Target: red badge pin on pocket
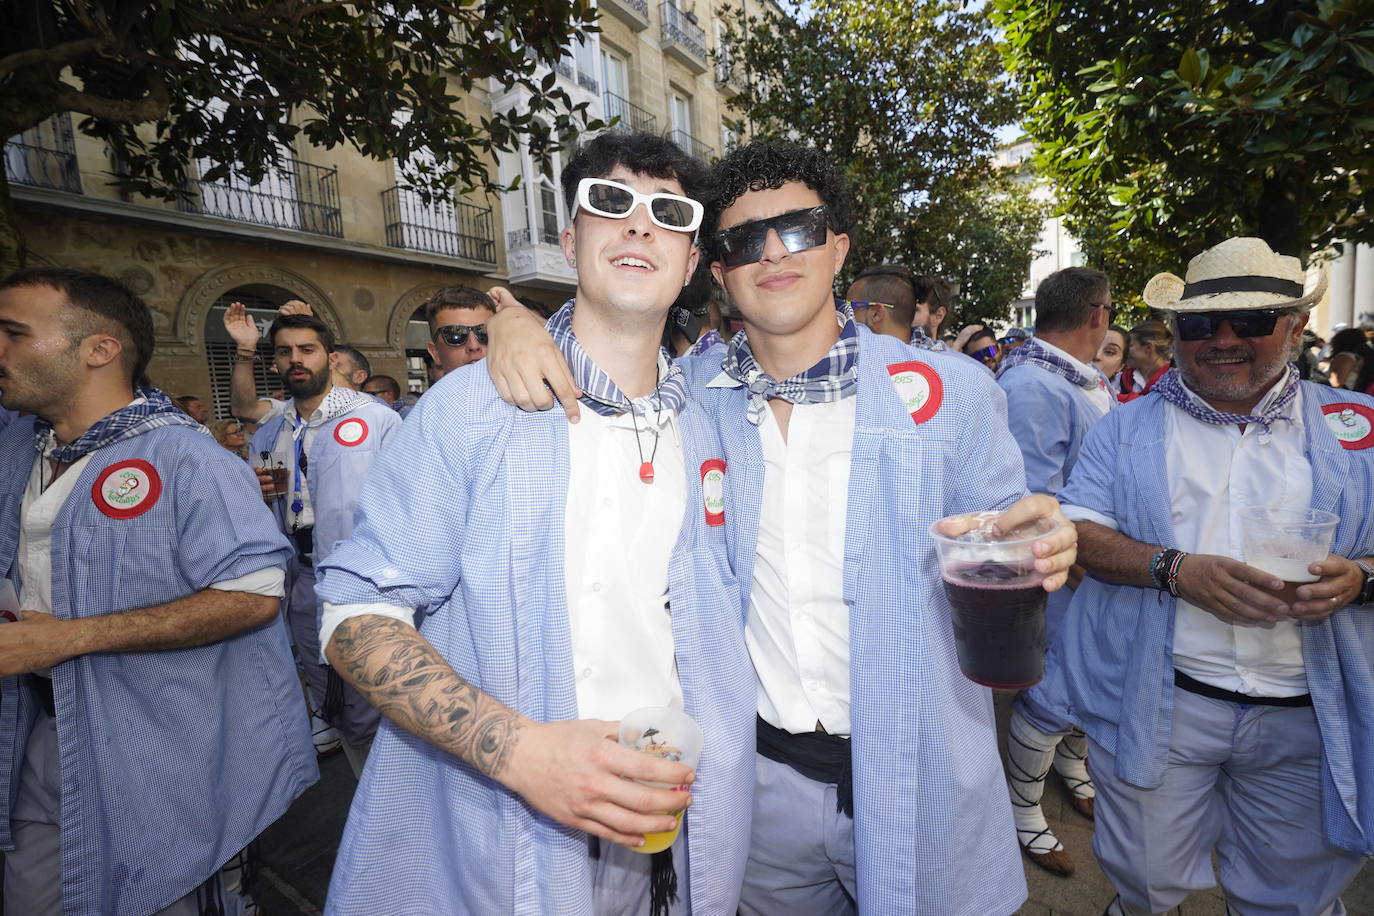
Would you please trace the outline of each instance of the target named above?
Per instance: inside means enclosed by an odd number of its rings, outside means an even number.
[[[1374,445],[1374,410],[1365,405],[1351,402],[1339,402],[1323,406],[1322,410],[1328,428],[1344,448],[1354,450],[1366,449]]]
[[[110,518],[129,519],[145,513],[155,505],[161,494],[162,482],[154,466],[144,460],[132,459],[113,464],[98,475],[92,487],[92,499],[97,509]]]
[[[943,401],[943,386],[939,374],[928,364],[916,361],[891,364],[887,367],[893,386],[907,411],[915,424],[922,424],[936,415]]]
[[[723,459],[711,459],[702,463],[700,471],[706,523],[710,526],[723,526],[725,522],[724,482],[726,463]]]
[[[333,434],[335,440],[341,445],[348,447],[356,446],[364,442],[367,438],[369,431],[368,425],[360,418],[349,418],[336,425]]]

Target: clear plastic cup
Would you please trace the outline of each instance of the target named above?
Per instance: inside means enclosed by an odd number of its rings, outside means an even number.
[[[1333,513],[1312,509],[1291,510],[1259,507],[1244,507],[1237,512],[1241,527],[1243,562],[1281,579],[1285,584],[1279,595],[1289,604],[1299,600],[1295,592],[1299,585],[1316,581],[1319,577],[1308,572],[1309,565],[1327,558],[1339,517]]]
[[[683,764],[694,770],[699,762],[704,738],[701,728],[694,720],[679,709],[664,707],[647,707],[633,711],[621,719],[619,730],[619,743],[628,748]],[[667,832],[646,834],[644,845],[633,850],[643,853],[654,853],[669,848],[679,835],[685,809],[669,812],[678,818],[677,826]],[[648,786],[687,791],[687,786],[672,786],[660,783],[644,782]]]
[[[941,533],[939,521],[930,528],[948,598],[961,671],[973,682],[1000,689],[1018,689],[1033,685],[1042,679],[1045,649],[1045,604],[1047,595],[1042,586],[1044,575],[1034,568],[1033,544],[1058,530],[1058,520],[1040,518],[1005,535],[994,534],[993,525],[1002,513],[990,512],[958,517],[974,525],[967,533],[952,537]]]

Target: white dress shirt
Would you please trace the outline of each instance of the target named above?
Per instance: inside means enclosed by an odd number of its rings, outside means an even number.
[[[584,407],[579,423],[568,425],[570,468],[565,516],[564,571],[579,717],[616,720],[643,706],[682,706],[682,693],[676,669],[668,590],[668,563],[686,512],[686,473],[675,411],[663,412],[660,425],[630,416],[603,417]],[[320,643],[326,647],[336,627],[349,617],[372,613],[414,625],[414,609],[383,604],[339,605],[325,602]],[[652,455],[654,480],[648,485],[639,478],[640,465]],[[654,430],[660,434],[655,452]]]
[[[1103,384],[1099,384],[1091,390],[1077,386],[1084,397],[1104,416],[1111,408],[1114,398],[1109,388]],[[1054,345],[1045,339],[1037,337],[1035,339],[1040,346],[1066,360],[1089,378],[1098,379],[1099,373],[1095,366],[1082,362],[1061,348]]]
[[[290,504],[295,498],[295,482],[296,466],[294,437],[295,425],[300,419],[295,406],[295,400],[271,403],[284,403],[285,421],[279,431],[273,447],[276,452],[284,453],[287,457],[287,515],[288,522],[294,521],[296,528],[305,528],[314,526],[314,515],[306,471],[302,470],[300,477],[300,497],[303,508],[299,514],[291,513]],[[306,457],[307,469],[312,448],[322,426],[330,418],[325,415],[322,402],[305,422],[306,426],[302,443],[302,452]],[[275,416],[279,412],[273,411],[268,417]],[[267,423],[267,417],[260,422]]]
[[[793,733],[813,732],[819,722],[829,734],[850,735],[850,683],[849,610],[843,599],[843,564],[852,449],[857,399],[852,397],[823,403],[792,406],[786,442],[770,407],[759,428],[765,474],[746,639],[757,677],[759,713],[770,724]]]
[[[1221,555],[1244,560],[1239,510],[1252,505],[1281,509],[1308,509],[1311,501],[1311,468],[1305,454],[1305,430],[1302,411],[1302,388],[1283,414],[1292,421],[1276,420],[1267,434],[1259,424],[1248,424],[1243,434],[1238,426],[1207,423],[1169,405],[1165,409],[1165,451],[1176,546],[1186,552]],[[1308,693],[1301,647],[1300,623],[1283,619],[1271,629],[1229,624],[1185,600],[1177,600],[1172,658],[1176,669],[1201,682],[1240,694],[1274,697],[1296,696]],[[1117,529],[1115,521],[1091,510],[1065,506],[1065,514],[1073,520],[1089,520]],[[1282,390],[1286,375],[1262,398],[1253,412],[1260,415]]]

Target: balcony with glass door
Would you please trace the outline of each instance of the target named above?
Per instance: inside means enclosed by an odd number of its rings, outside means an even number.
[[[491,208],[435,198],[427,204],[418,192],[401,186],[392,186],[381,192],[387,244],[392,247],[427,252],[478,263],[492,267],[496,265],[495,235]]]
[[[4,145],[4,169],[9,183],[81,194],[82,188],[76,154],[70,115],[65,113],[54,116],[7,140]]]
[[[614,129],[625,131],[636,131],[653,134],[657,134],[657,119],[653,114],[613,92],[603,93],[603,101],[605,108],[605,119],[608,123],[615,118],[619,118]]]
[[[339,238],[343,237],[337,169],[318,166],[287,156],[269,168],[260,180],[253,182],[239,172],[233,171],[226,177],[212,181],[191,178],[187,183],[188,196],[177,201],[181,212],[195,213],[277,228],[292,229]],[[202,162],[202,175],[209,165]]]
[[[707,70],[708,60],[705,32],[692,17],[673,4],[671,0],[660,5],[662,24],[662,48],[665,55],[669,55],[678,60],[695,73],[703,73]]]
[[[676,128],[668,133],[668,139],[690,155],[703,162],[709,162],[716,158],[715,149],[687,132]]]

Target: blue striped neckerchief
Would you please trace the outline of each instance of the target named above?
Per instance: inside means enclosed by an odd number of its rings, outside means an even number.
[[[852,308],[848,302],[836,299],[836,321],[842,326],[839,337],[822,359],[809,369],[781,381],[775,379],[760,368],[754,358],[745,331],[738,332],[730,342],[722,362],[722,371],[732,379],[748,388],[747,419],[756,426],[763,422],[767,400],[780,398],[794,404],[810,404],[836,401],[854,395],[857,389],[857,362],[859,343]]]
[[[96,421],[74,441],[66,445],[54,445],[48,458],[61,464],[71,464],[88,454],[106,446],[160,427],[176,425],[189,426],[209,436],[209,430],[175,406],[165,393],[155,388],[139,386],[135,390],[135,395],[142,400],[119,409]],[[36,449],[43,453],[55,439],[52,424],[41,418],[36,421],[34,429]]]
[[[1032,337],[1019,347],[1010,351],[1003,358],[996,373],[999,377],[1006,371],[1015,366],[1025,364],[1035,366],[1060,376],[1081,388],[1092,391],[1100,387],[1106,387],[1106,380],[1099,370],[1092,374],[1085,373],[1081,367],[1045,347],[1042,342]]]
[[[918,348],[933,351],[948,351],[948,346],[944,341],[931,338],[922,326],[913,326],[909,344]]]
[[[1294,417],[1286,415],[1289,405],[1295,400],[1298,391],[1299,371],[1291,362],[1282,387],[1270,402],[1269,406],[1256,416],[1214,410],[1188,389],[1176,368],[1166,372],[1155,385],[1152,391],[1161,395],[1165,400],[1199,420],[1216,425],[1249,424],[1259,424],[1265,433],[1269,433],[1273,423],[1279,420],[1294,422]]]
[[[685,380],[681,368],[670,362],[654,390],[647,395],[632,399],[627,398],[607,373],[595,364],[577,340],[571,323],[576,299],[570,299],[546,322],[546,328],[565,357],[577,386],[583,393],[580,401],[599,415],[609,417],[628,413],[656,427],[660,427],[677,411],[685,405],[687,398]]]

